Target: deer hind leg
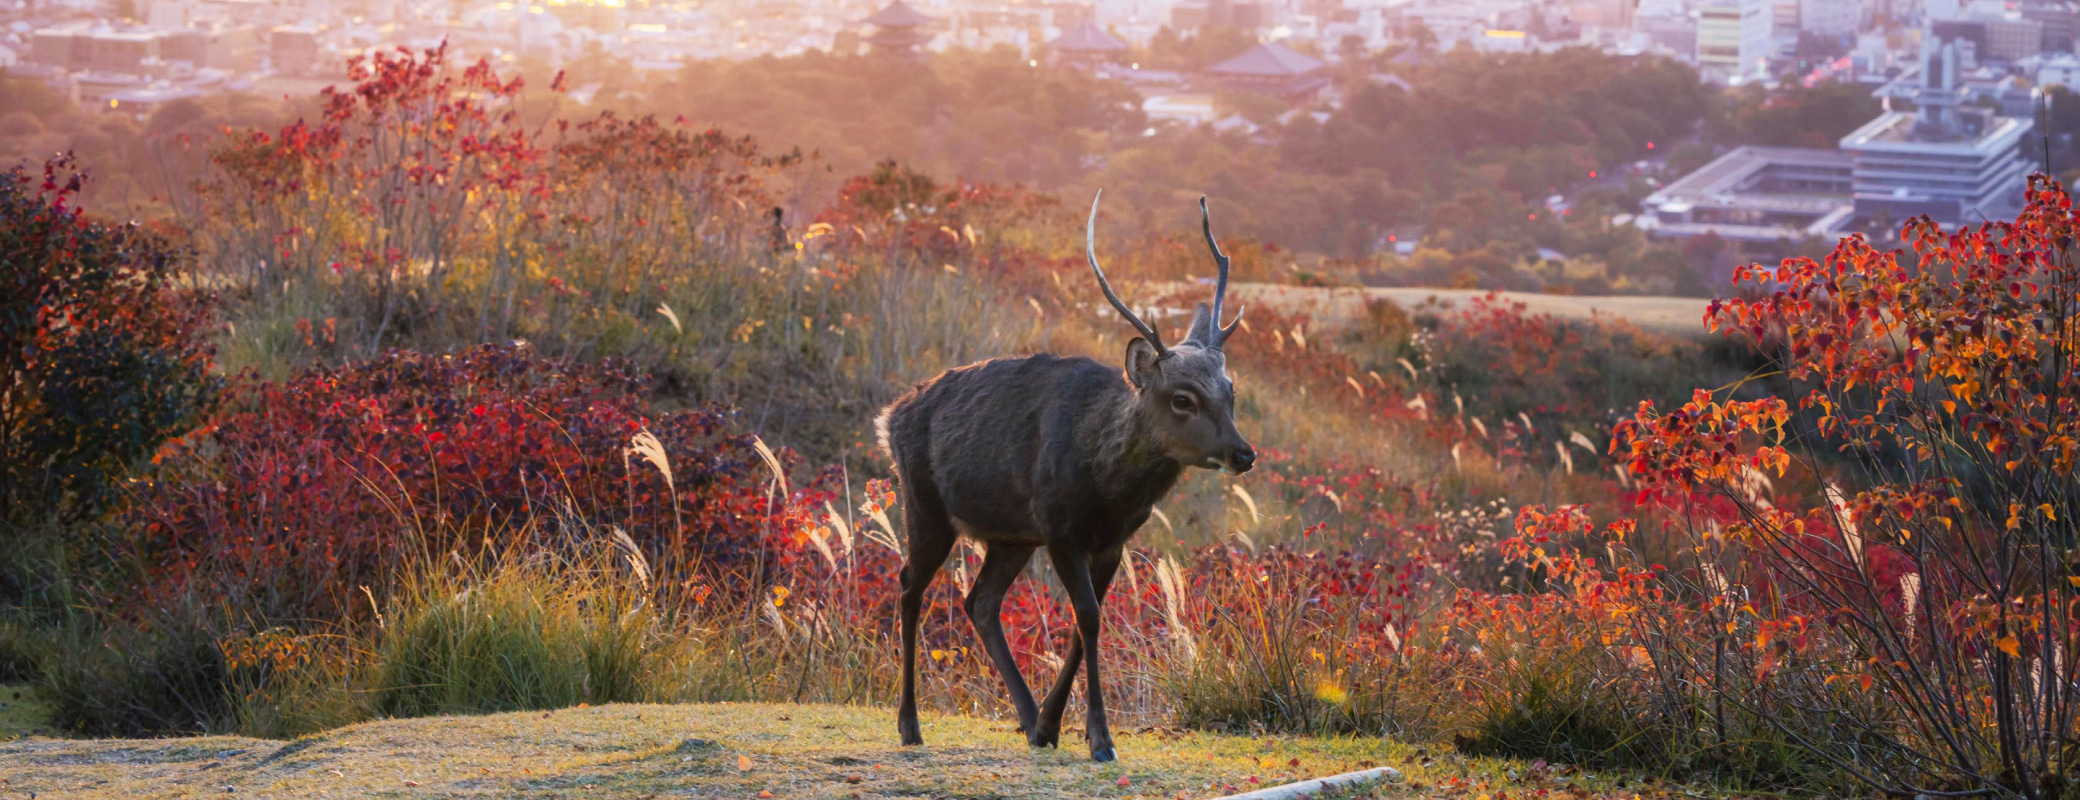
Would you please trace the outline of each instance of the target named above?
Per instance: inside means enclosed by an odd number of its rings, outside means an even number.
[[[1028,740],[1033,746],[1057,746],[1062,716],[1066,708],[1070,689],[1080,667],[1084,673],[1088,711],[1086,731],[1094,761],[1111,761],[1115,756],[1105,717],[1095,644],[1102,612],[1102,602],[1121,564],[1123,552],[1117,550],[1088,557],[1067,553],[1058,554],[1049,550],[1076,612],[1077,620],[1061,670],[1043,703],[1038,725],[1029,731]]]
[[[901,480],[905,502],[905,521],[908,537],[906,562],[901,573],[902,590],[900,608],[903,657],[902,680],[898,718],[898,729],[902,745],[922,745],[915,700],[915,667],[919,624],[926,592],[954,546],[958,535],[934,490],[927,484],[917,481],[906,470]]]
[[[1001,609],[1006,593],[1030,559],[1035,547],[1009,544],[990,544],[987,549],[981,568],[965,601],[965,610],[1006,688],[1018,717],[1021,731],[1033,731],[1038,714],[1036,704],[1008,645],[1002,628]]]

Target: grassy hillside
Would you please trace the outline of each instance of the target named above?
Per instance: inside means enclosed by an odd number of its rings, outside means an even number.
[[[1099,765],[1083,759],[1079,749],[1029,750],[1007,722],[938,715],[924,716],[926,748],[897,748],[889,711],[832,705],[716,704],[710,705],[616,705],[538,712],[369,722],[290,741],[227,737],[143,740],[68,740],[31,737],[0,743],[0,796],[136,799],[210,796],[321,797],[761,797],[798,798],[918,797],[1035,798],[1204,798],[1377,765],[1395,766],[1404,781],[1359,795],[1456,797],[1576,789],[1595,797],[1655,793],[1657,784],[1628,784],[1624,777],[1566,774],[1538,763],[1430,754],[1429,749],[1363,737],[1257,737],[1152,729],[1118,733],[1121,762]]]
[[[1476,299],[1492,296],[1505,303],[1522,305],[1525,314],[1544,315],[1569,322],[1622,321],[1647,330],[1674,335],[1705,336],[1703,320],[1710,301],[1698,298],[1626,295],[1587,296],[1418,287],[1313,287],[1288,284],[1244,283],[1230,287],[1236,302],[1254,303],[1295,312],[1304,310],[1318,320],[1339,322],[1362,318],[1368,301],[1389,300],[1407,309],[1434,309],[1440,313],[1468,308]]]
[[[1738,270],[1735,286],[1772,285],[1712,305],[1716,338],[1678,335],[1707,313],[1692,302],[1457,295],[1449,308],[1387,292],[1289,290],[1260,282],[1392,278],[1365,264],[1303,272],[1273,244],[1229,240],[1248,320],[1227,350],[1235,424],[1264,455],[1248,476],[1193,475],[1153,508],[1102,609],[1107,702],[1123,729],[1152,723],[1230,736],[1329,736],[1282,759],[1248,738],[1127,741],[1128,774],[1027,753],[1000,725],[948,721],[925,757],[889,752],[885,711],[846,723],[747,702],[885,706],[898,694],[897,588],[907,513],[867,421],[920,378],[987,357],[1044,351],[1118,362],[1131,334],[1089,278],[1089,212],[1125,303],[1175,312],[1212,298],[1206,228],[1135,236],[1131,194],[1099,210],[1011,185],[948,184],[888,162],[807,207],[801,154],[660,118],[560,119],[544,130],[503,111],[521,87],[478,68],[452,72],[438,52],[376,57],[354,91],[329,97],[324,121],[227,138],[188,226],[134,227],[77,211],[83,166],[62,158],[0,180],[0,284],[38,289],[0,293],[0,679],[36,686],[50,730],[119,740],[92,745],[27,740],[0,767],[73,792],[409,790],[659,792],[710,779],[725,793],[794,793],[920,758],[877,794],[1012,794],[1002,786],[1215,793],[1248,774],[1218,759],[1247,754],[1259,779],[1329,770],[1376,755],[1382,735],[1453,750],[1817,794],[2065,796],[2080,687],[2080,580],[2060,581],[2080,559],[2080,358],[2070,197],[2040,178],[2022,217],[1954,235],[1917,227],[1915,262],[1849,239],[1828,259]],[[1005,696],[962,608],[984,554],[960,548],[925,597],[918,686],[934,712],[996,718]],[[1005,598],[1009,656],[1038,684],[1061,672],[1075,612],[1042,566]],[[261,743],[142,744],[124,739],[205,734],[308,741],[285,752]],[[1212,215],[1280,200],[1212,185]],[[1168,420],[1163,397],[1148,393],[1126,430]],[[421,164],[384,148],[432,136]],[[1189,220],[1193,182],[1179,182],[1171,211]],[[1481,270],[1456,260],[1420,268],[1448,278]],[[1482,225],[1471,196],[1453,212]]]

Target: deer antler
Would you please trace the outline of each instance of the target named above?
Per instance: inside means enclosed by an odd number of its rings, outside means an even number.
[[[1159,358],[1170,354],[1155,329],[1139,318],[1120,300],[1109,283],[1095,255],[1095,222],[1099,201],[1102,197],[1102,189],[1095,195],[1087,227],[1087,258],[1106,299],[1155,349]]]
[[[1218,267],[1216,290],[1211,308],[1210,324],[1212,328],[1206,344],[1212,349],[1219,350],[1239,325],[1246,306],[1239,307],[1234,321],[1225,326],[1219,324],[1223,314],[1223,304],[1229,281],[1230,259],[1220,249],[1211,230],[1210,214],[1206,197],[1202,195],[1199,201],[1202,214],[1202,230]]]

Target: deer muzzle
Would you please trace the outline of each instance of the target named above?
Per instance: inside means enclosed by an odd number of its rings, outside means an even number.
[[[1230,451],[1225,458],[1222,465],[1228,473],[1238,475],[1250,471],[1256,459],[1256,453],[1253,448],[1245,444]]]

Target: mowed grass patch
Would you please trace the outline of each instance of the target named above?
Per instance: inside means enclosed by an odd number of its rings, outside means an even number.
[[[0,742],[27,736],[47,733],[49,729],[49,709],[28,685],[0,684]]]
[[[0,744],[0,796],[99,798],[271,797],[276,798],[574,797],[591,798],[908,798],[1205,798],[1375,765],[1395,766],[1408,780],[1376,790],[1383,796],[1454,796],[1475,790],[1520,792],[1534,780],[1557,779],[1585,793],[1632,797],[1621,778],[1573,776],[1503,759],[1471,759],[1379,739],[1348,737],[1253,737],[1159,730],[1119,734],[1120,762],[1098,765],[1085,760],[1078,732],[1067,732],[1061,750],[1030,750],[1008,722],[938,715],[923,716],[926,747],[897,747],[892,712],[884,709],[826,705],[716,704],[712,705],[624,705],[364,723],[290,741],[227,737],[151,740],[67,740],[31,737]]]

